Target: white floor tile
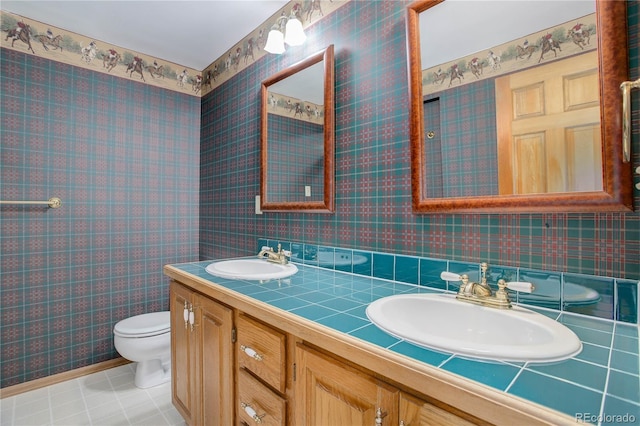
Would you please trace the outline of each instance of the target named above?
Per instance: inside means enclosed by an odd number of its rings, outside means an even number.
[[[11,397],[1,399],[1,426],[165,426],[185,426],[185,422],[171,403],[171,387],[170,383],[147,389],[138,389],[134,384],[135,364],[129,364]]]
[[[42,398],[38,397],[32,401],[22,399],[18,401],[17,399],[14,408],[13,417],[16,419],[32,416],[36,413],[44,412],[48,415],[50,411],[50,404],[48,398]]]
[[[64,403],[61,401],[56,402],[52,402],[51,409],[51,416],[54,424],[60,424],[62,419],[80,414],[85,414],[86,416],[87,411],[83,399],[77,400],[68,400]]]
[[[85,412],[81,412],[74,415],[63,418],[56,421],[55,423],[60,425],[69,426],[86,426],[91,424],[89,417],[86,411]]]

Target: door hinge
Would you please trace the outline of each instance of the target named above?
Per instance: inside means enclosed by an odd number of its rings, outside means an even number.
[[[293,363],[292,375],[294,383],[296,380],[296,374],[297,368],[296,363]]]
[[[232,343],[236,343],[237,339],[237,330],[235,326],[233,326],[231,332],[231,339]]]

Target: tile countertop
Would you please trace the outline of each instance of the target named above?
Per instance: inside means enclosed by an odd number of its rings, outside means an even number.
[[[297,264],[299,271],[290,278],[265,282],[224,279],[212,276],[204,270],[211,261],[170,265],[179,270],[213,282],[228,289],[365,341],[504,392],[556,410],[575,418],[578,423],[615,424],[640,422],[640,387],[638,326],[549,310],[527,307],[561,322],[574,331],[583,342],[583,351],[572,359],[552,364],[539,364],[477,361],[419,347],[386,334],[369,321],[365,312],[367,305],[377,299],[395,294],[439,292],[434,289]]]

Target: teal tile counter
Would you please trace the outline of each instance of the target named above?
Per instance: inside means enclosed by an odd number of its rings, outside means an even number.
[[[423,348],[393,337],[380,330],[368,320],[365,311],[368,304],[379,298],[404,293],[432,293],[440,290],[299,264],[299,272],[290,278],[265,282],[225,279],[211,276],[204,269],[212,261],[170,265],[181,271],[212,282],[227,289],[377,346],[474,381],[509,395],[514,395],[558,411],[573,418],[579,423],[606,425],[640,421],[640,394],[638,326],[574,314],[561,313],[553,310],[533,309],[564,324],[575,332],[583,343],[583,352],[566,361],[550,364],[487,362],[474,360]]]

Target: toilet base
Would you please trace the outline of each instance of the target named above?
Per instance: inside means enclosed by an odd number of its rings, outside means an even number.
[[[136,369],[134,381],[136,387],[144,389],[156,386],[170,381],[171,377],[171,372],[170,363],[163,365],[159,359],[144,361],[136,363]]]

